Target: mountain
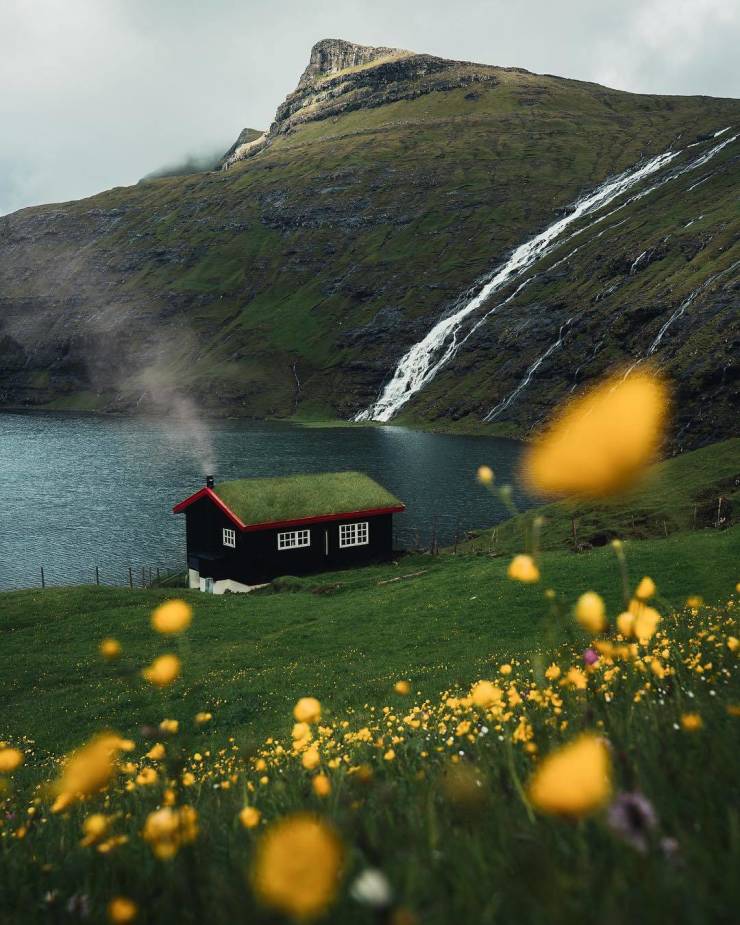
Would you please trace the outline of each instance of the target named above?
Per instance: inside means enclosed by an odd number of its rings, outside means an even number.
[[[78,201],[25,209],[0,219],[0,405],[9,408],[85,408],[123,411],[155,405],[176,390],[217,414],[380,419],[525,435],[557,401],[610,369],[648,360],[660,364],[677,384],[673,447],[696,446],[735,432],[737,399],[739,225],[736,199],[740,150],[739,100],[629,94],[586,82],[327,39],[313,47],[308,66],[265,134],[244,133],[213,172],[145,181]]]

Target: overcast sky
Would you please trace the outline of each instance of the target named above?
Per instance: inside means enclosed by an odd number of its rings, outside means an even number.
[[[131,184],[150,171],[185,158],[227,149],[243,126],[266,128],[277,105],[295,86],[314,42],[326,37],[412,49],[439,55],[596,81],[628,91],[740,97],[740,2],[731,0],[335,0],[0,0],[0,215],[33,204],[78,198],[114,186]]]

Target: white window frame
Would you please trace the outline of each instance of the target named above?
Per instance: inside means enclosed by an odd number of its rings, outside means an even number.
[[[236,530],[229,528],[223,528],[222,537],[224,547],[235,548],[236,546]]]
[[[339,547],[344,548],[367,545],[369,544],[369,522],[365,521],[339,525]]]
[[[285,551],[293,549],[310,547],[311,543],[311,533],[310,529],[300,529],[291,531],[278,532],[277,537],[277,547],[278,551]]]

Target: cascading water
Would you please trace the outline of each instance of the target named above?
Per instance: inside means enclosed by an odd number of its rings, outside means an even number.
[[[691,292],[687,298],[677,307],[668,319],[662,326],[647,352],[645,357],[650,357],[655,353],[668,330],[685,312],[687,308],[691,305],[698,295],[704,291],[719,278],[733,271],[740,266],[740,261],[737,261],[730,266],[706,279],[701,285]]]
[[[356,416],[357,421],[372,420],[389,421],[410,398],[427,384],[455,353],[457,348],[457,333],[462,322],[473,313],[495,292],[521,275],[549,250],[549,245],[559,237],[565,229],[582,217],[608,204],[645,178],[659,170],[676,157],[679,152],[668,151],[654,157],[642,165],[608,180],[588,195],[577,201],[572,211],[514,250],[511,256],[474,297],[455,312],[437,323],[421,341],[411,347],[401,360],[378,400],[370,407]]]
[[[452,358],[467,339],[495,310],[511,301],[532,279],[525,279],[506,300],[487,312],[467,335],[461,338],[461,330],[466,319],[473,314],[496,292],[520,278],[536,263],[560,246],[563,231],[583,217],[598,211],[664,168],[683,152],[669,150],[654,157],[642,164],[604,182],[589,194],[579,199],[569,213],[515,249],[510,257],[489,279],[472,298],[468,299],[455,312],[437,322],[422,340],[413,345],[400,360],[390,381],[385,385],[379,398],[369,407],[355,416],[354,421],[389,421],[417,393],[434,378],[442,367]],[[662,182],[671,180],[701,166],[739,136],[735,135],[707,151],[694,161],[674,172]],[[568,240],[617,211],[620,206],[569,236]],[[657,183],[627,201],[641,198],[662,184]],[[715,133],[714,137],[723,134],[727,129]]]
[[[504,410],[510,405],[527,386],[542,363],[557,349],[561,346],[566,332],[575,318],[570,316],[560,327],[557,340],[550,345],[547,349],[528,369],[525,376],[513,392],[505,399],[496,406],[483,418],[484,422],[491,422]]]

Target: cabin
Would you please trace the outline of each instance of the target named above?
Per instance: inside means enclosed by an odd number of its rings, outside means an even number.
[[[247,591],[279,576],[292,575],[296,576],[390,560],[393,553],[393,515],[405,511],[405,505],[367,475],[357,472],[340,472],[284,477],[242,479],[217,483],[209,476],[204,487],[174,507],[172,512],[185,514],[189,587],[219,593],[226,591]]]

